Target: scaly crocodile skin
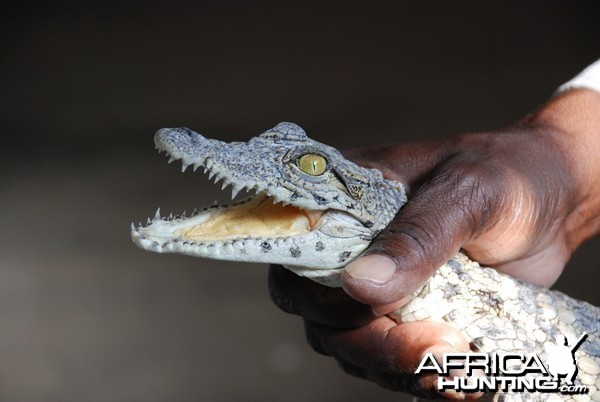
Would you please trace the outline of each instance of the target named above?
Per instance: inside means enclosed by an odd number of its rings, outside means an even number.
[[[183,171],[190,165],[203,168],[212,176],[233,187],[232,198],[242,189],[255,191],[258,195],[231,205],[213,206],[186,216],[160,217],[159,213],[144,226],[132,227],[131,237],[139,247],[156,252],[172,252],[217,259],[282,264],[297,273],[330,286],[339,286],[342,268],[363,252],[372,240],[392,219],[407,199],[402,184],[384,179],[379,171],[360,167],[347,160],[335,149],[308,138],[301,128],[291,123],[281,123],[272,129],[246,142],[228,143],[207,139],[188,129],[162,129],[155,136],[156,146],[173,160],[182,159]],[[512,393],[500,395],[505,400],[600,400],[600,309],[557,292],[521,282],[489,268],[483,268],[460,253],[438,270],[422,288],[416,291],[411,302],[390,316],[401,322],[431,320],[447,322],[457,328],[471,343],[473,350],[487,353],[500,352],[537,353],[544,362],[547,356],[546,348],[562,334],[571,342],[586,332],[588,337],[575,354],[579,371],[574,384],[587,386],[589,392],[580,396],[555,393]],[[304,154],[327,162],[324,170],[310,173],[299,160]]]

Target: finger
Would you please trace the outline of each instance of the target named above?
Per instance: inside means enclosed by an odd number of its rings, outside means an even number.
[[[488,172],[482,172],[476,162],[463,162],[449,163],[432,179],[424,184],[390,224],[375,240],[366,252],[366,256],[358,259],[347,266],[343,275],[343,288],[352,296],[362,302],[373,305],[392,303],[409,295],[426,281],[437,268],[452,258],[467,241],[485,228],[490,220],[490,211],[497,211],[501,209],[495,204],[497,188],[492,185],[497,179],[490,176]]]
[[[340,288],[332,288],[321,285],[307,278],[302,277],[279,265],[270,265],[269,270],[268,285],[271,298],[278,307],[289,313],[299,315],[307,319],[324,325],[341,328],[354,328],[365,324],[375,317],[370,307],[357,301],[348,295]]]
[[[389,388],[401,387],[407,391],[407,380],[414,383],[411,391],[421,393],[437,391],[437,374],[420,376],[411,379],[397,377],[403,375],[412,375],[426,353],[433,353],[437,358],[443,352],[467,353],[470,349],[468,342],[459,332],[448,324],[437,322],[415,322],[399,324],[387,317],[382,317],[362,327],[350,330],[341,330],[306,321],[305,326],[308,341],[317,352],[335,357],[345,369],[349,369],[352,374],[377,382]],[[464,398],[464,395],[445,395],[452,397]]]
[[[451,352],[466,352],[470,350],[468,342],[458,331],[446,323],[425,321],[421,322],[398,323],[388,317],[384,316],[376,319],[364,326],[353,329],[341,329],[322,325],[305,319],[305,326],[308,343],[319,353],[337,358],[365,368],[388,373],[411,373],[415,371],[424,354],[430,349],[439,347]]]

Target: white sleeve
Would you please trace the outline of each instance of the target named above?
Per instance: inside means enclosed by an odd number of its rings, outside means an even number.
[[[569,81],[565,83],[558,88],[557,93],[561,93],[574,88],[585,88],[593,90],[600,92],[600,60],[598,60],[579,73],[579,74]]]

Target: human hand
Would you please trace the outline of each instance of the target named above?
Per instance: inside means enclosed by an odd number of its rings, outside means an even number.
[[[493,132],[463,135],[440,141],[392,147],[381,147],[348,151],[345,155],[359,164],[381,170],[386,178],[403,182],[406,186],[410,200],[384,232],[379,235],[363,257],[350,264],[343,276],[344,290],[325,288],[276,266],[270,269],[270,290],[275,303],[285,310],[304,317],[308,340],[317,351],[335,357],[346,371],[390,388],[430,396],[436,379],[432,376],[417,378],[411,375],[425,352],[466,352],[470,347],[460,333],[448,325],[440,323],[399,324],[384,315],[405,304],[412,292],[428,279],[434,270],[448,260],[461,249],[475,260],[529,282],[550,286],[558,277],[573,250],[586,239],[598,232],[600,203],[598,176],[600,149],[598,131],[600,127],[600,95],[588,90],[574,90],[564,94],[510,128]],[[478,397],[479,394],[446,394],[449,398]]]

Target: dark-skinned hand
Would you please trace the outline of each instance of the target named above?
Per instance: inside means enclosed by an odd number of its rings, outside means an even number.
[[[436,269],[461,250],[474,260],[520,279],[545,286],[551,286],[561,273],[572,252],[588,238],[600,231],[600,94],[586,89],[567,91],[511,127],[497,131],[459,135],[448,139],[414,144],[356,149],[345,152],[345,156],[360,165],[380,169],[386,178],[402,182],[407,188],[409,201],[390,224],[374,241],[364,255],[347,266],[343,275],[343,288],[328,288],[296,275],[280,266],[270,266],[269,287],[273,301],[283,310],[303,317],[308,341],[317,352],[334,357],[346,372],[375,382],[385,387],[426,396],[436,396],[434,375],[417,377],[412,374],[425,353],[466,352],[470,349],[465,338],[448,324],[432,322],[398,323],[385,315],[405,304],[413,291],[425,282]],[[482,395],[445,392],[444,397],[460,399],[478,397]]]

